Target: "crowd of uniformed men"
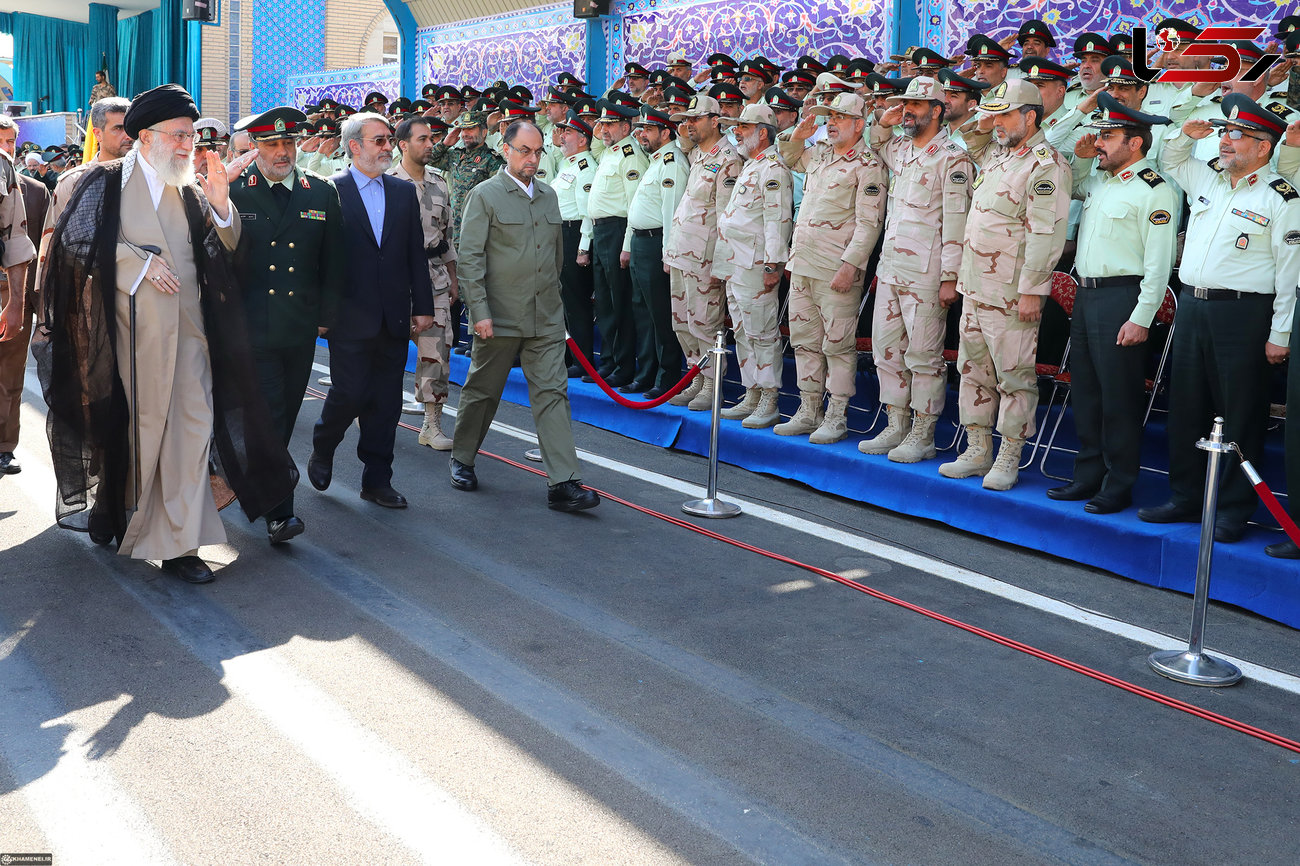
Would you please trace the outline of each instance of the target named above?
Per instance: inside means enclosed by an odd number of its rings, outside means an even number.
[[[864,58],[803,56],[787,71],[764,59],[711,55],[700,70],[682,55],[654,71],[632,61],[604,96],[589,96],[575,74],[562,73],[539,99],[524,86],[427,84],[416,101],[370,93],[360,111],[388,118],[396,148],[392,174],[417,184],[436,306],[435,327],[418,335],[417,397],[427,408],[420,443],[450,451],[441,416],[456,325],[456,247],[468,193],[503,168],[503,132],[518,120],[536,123],[546,144],[536,176],[558,192],[564,248],[561,286],[567,330],[609,386],[661,398],[710,347],[729,314],[745,394],[723,417],[822,445],[843,440],[858,367],[857,335],[866,304],[886,426],[858,448],[900,463],[935,458],[935,427],[947,399],[946,338],[955,323],[963,449],[937,470],[948,478],[982,477],[984,488],[1006,491],[1016,483],[1025,443],[1036,434],[1038,332],[1056,270],[1077,274],[1068,357],[1079,449],[1072,481],[1047,493],[1102,515],[1128,508],[1138,472],[1153,319],[1172,285],[1178,300],[1170,390],[1170,498],[1138,515],[1151,522],[1199,521],[1205,455],[1193,446],[1219,414],[1247,458],[1260,460],[1269,412],[1269,367],[1288,358],[1300,259],[1300,129],[1287,100],[1288,70],[1300,57],[1300,17],[1283,18],[1269,47],[1236,42],[1244,71],[1269,50],[1285,55],[1264,77],[1217,84],[1148,83],[1134,72],[1129,36],[1086,33],[1060,45],[1043,20],[1030,20],[1006,40],[972,35],[963,58],[915,48],[879,64]],[[304,176],[339,174],[350,162],[338,133],[353,108],[326,99],[302,112],[284,107],[241,122],[230,139],[218,121],[200,121],[198,149],[217,148],[230,157],[278,140]],[[1245,478],[1231,471],[1224,485],[1215,537],[1238,541],[1256,502]],[[1208,58],[1183,56],[1199,29],[1169,18],[1152,30],[1176,38],[1173,49],[1146,57],[1154,68],[1209,68]],[[800,404],[784,421],[776,400],[782,376],[781,299],[785,300]],[[722,370],[708,366],[672,403],[706,410]],[[294,283],[307,298],[338,290],[312,266]],[[1287,430],[1288,487],[1300,491],[1300,435]],[[1282,542],[1267,549],[1274,556],[1300,557],[1295,544]],[[1300,375],[1292,374],[1288,395],[1300,394]],[[567,375],[584,375],[575,357]]]

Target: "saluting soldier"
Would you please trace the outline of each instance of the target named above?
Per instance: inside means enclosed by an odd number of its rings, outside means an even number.
[[[941,69],[935,74],[943,90],[946,106],[944,126],[950,138],[961,147],[966,148],[965,136],[977,117],[976,111],[982,92],[988,88],[987,83],[965,78],[947,69]]]
[[[297,125],[306,121],[306,115],[293,107],[279,107],[241,122],[235,129],[247,132],[255,145],[256,159],[230,186],[230,197],[241,218],[241,232],[235,260],[260,387],[270,408],[272,422],[282,433],[285,444],[289,443],[312,370],[317,338],[333,326],[339,305],[346,266],[340,200],[334,186],[322,177],[295,168]],[[292,495],[266,514],[268,539],[273,544],[286,542],[304,531],[303,521],[294,515]]]
[[[450,193],[447,183],[430,165],[434,146],[433,137],[433,119],[415,115],[398,122],[394,135],[402,158],[386,173],[415,184],[420,207],[425,249],[433,291],[434,309],[432,327],[415,335],[417,357],[415,397],[424,407],[424,420],[418,442],[439,451],[451,450],[452,440],[442,429],[443,407],[449,393],[449,358],[453,334],[450,307],[458,298],[455,250],[450,241]]]
[[[888,415],[888,426],[875,438],[858,443],[860,452],[887,455],[892,462],[912,463],[935,457],[934,428],[946,402],[946,365],[942,356],[946,332],[947,308],[957,301],[957,273],[961,262],[974,167],[966,151],[949,137],[942,124],[945,102],[937,81],[925,75],[913,78],[903,94],[887,98],[894,104],[871,127],[870,144],[892,174],[886,229],[887,242],[877,267],[877,287],[872,328],[873,351],[879,375],[880,399]],[[894,137],[893,127],[901,125],[904,136]]]
[[[866,103],[860,95],[839,92],[828,105],[815,105],[787,138],[778,139],[779,151],[788,168],[807,174],[800,223],[795,226],[788,270],[791,274],[788,313],[791,341],[795,354],[800,404],[795,416],[773,429],[779,435],[809,435],[812,444],[831,444],[847,435],[846,405],[856,390],[856,333],[866,267],[882,229],[888,188],[886,169],[864,141]],[[804,143],[814,135],[818,115],[826,115],[826,139],[808,148]],[[823,413],[823,394],[830,394]]]
[[[600,375],[612,387],[622,387],[632,382],[636,374],[636,354],[637,336],[630,279],[621,257],[627,225],[628,208],[649,160],[632,138],[632,120],[640,115],[627,95],[614,91],[602,103],[598,130],[607,148],[599,161],[588,199],[588,215],[583,225],[578,264],[593,267],[596,322],[602,342]]]
[[[591,127],[570,109],[565,119],[556,124],[556,133],[559,137],[561,153],[552,187],[557,193],[562,221],[563,260],[561,270],[561,292],[567,330],[584,356],[590,360],[594,352],[593,276],[590,266],[580,267],[578,261],[583,222],[587,215],[587,202],[595,175],[597,163],[589,148],[594,133]],[[585,375],[576,359],[571,359],[566,373],[571,378]]]
[[[695,364],[713,347],[716,333],[724,327],[726,312],[723,282],[712,274],[717,239],[716,216],[732,195],[742,158],[722,132],[719,121],[722,111],[716,99],[705,95],[693,96],[686,110],[671,116],[694,145],[685,191],[674,214],[670,242],[664,245],[664,267],[669,269],[672,298],[673,326],[688,364]],[[702,370],[689,386],[669,402],[698,411],[710,409],[716,378],[724,375],[725,365],[710,365]]]
[[[1261,459],[1268,416],[1268,366],[1288,358],[1300,257],[1300,195],[1292,184],[1269,169],[1269,157],[1285,129],[1285,122],[1244,95],[1231,93],[1220,103],[1224,118],[1216,122],[1186,120],[1180,135],[1166,142],[1161,168],[1185,191],[1191,207],[1179,276],[1184,285],[1172,340],[1169,431],[1171,499],[1163,505],[1138,510],[1140,520],[1157,523],[1200,521],[1206,454],[1194,446],[1210,429],[1214,416],[1225,418],[1224,440],[1238,443],[1246,460]],[[1227,472],[1221,484],[1215,540],[1228,543],[1240,540],[1257,501],[1245,473]],[[1210,134],[1220,126],[1220,156],[1207,163],[1191,158],[1194,142]]]
[[[983,487],[994,490],[1009,490],[1018,480],[1020,456],[1025,440],[1034,434],[1038,394],[1035,360],[1044,297],[1050,294],[1051,274],[1064,248],[1068,213],[1070,170],[1064,158],[1047,144],[1040,126],[1043,107],[1038,89],[1028,81],[1012,79],[987,90],[978,111],[992,122],[994,147],[971,149],[980,173],[975,180],[957,289],[964,297],[958,361],[960,372],[960,417],[968,436],[966,448],[955,461],[943,464],[938,471],[949,478],[984,476]],[[995,461],[991,450],[994,425],[1003,438]]]
[[[1105,79],[1100,68],[1102,61],[1110,56],[1122,53],[1104,35],[1093,32],[1085,32],[1075,39],[1072,55],[1077,64],[1075,79],[1067,89],[1066,104],[1072,108],[1090,96],[1094,97],[1105,85]],[[1095,104],[1095,100],[1082,109],[1086,115]]]
[[[686,158],[674,142],[677,127],[664,112],[644,106],[635,133],[643,149],[650,154],[649,164],[629,206],[628,221],[622,256],[627,259],[636,305],[638,342],[637,377],[621,390],[630,393],[645,393],[650,400],[659,397],[675,384],[682,374],[682,349],[673,330],[669,277],[663,266],[663,246],[671,236],[673,215],[685,189],[688,171]]]
[[[1105,92],[1098,96],[1098,116],[1076,146],[1073,164],[1073,197],[1084,201],[1075,266],[1081,283],[1072,314],[1070,367],[1074,421],[1080,445],[1071,483],[1047,490],[1048,498],[1067,501],[1086,500],[1085,510],[1099,515],[1121,511],[1131,503],[1131,491],[1138,477],[1143,414],[1146,348],[1150,324],[1163,299],[1174,260],[1181,197],[1178,190],[1162,178],[1148,158],[1153,127],[1169,120],[1128,108]]]
[[[762,429],[780,421],[778,397],[782,368],[778,289],[788,258],[792,228],[793,188],[791,174],[776,149],[777,122],[774,111],[767,104],[747,105],[735,125],[741,154],[746,159],[729,200],[716,217],[719,235],[713,273],[725,280],[745,396],[739,403],[723,411],[723,417],[740,421],[747,428]]]
[[[1009,68],[1012,61],[1012,55],[996,41],[984,34],[975,34],[968,40],[966,53],[970,58],[975,70],[975,77],[993,87],[1007,80]]]
[[[450,189],[452,214],[452,244],[458,243],[464,205],[470,191],[476,186],[494,175],[504,164],[501,154],[485,145],[487,116],[481,111],[466,111],[458,116],[451,131],[440,145],[434,145],[428,164],[446,173]]]

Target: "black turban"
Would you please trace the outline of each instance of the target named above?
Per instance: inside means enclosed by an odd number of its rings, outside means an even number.
[[[174,84],[167,84],[139,94],[132,100],[124,118],[124,129],[132,139],[139,138],[139,132],[158,123],[182,117],[198,121],[200,114],[191,96],[184,88]]]

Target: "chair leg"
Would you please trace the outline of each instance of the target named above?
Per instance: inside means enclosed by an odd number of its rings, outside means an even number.
[[[1045,447],[1040,463],[1040,472],[1044,477],[1067,482],[1072,479],[1061,476],[1050,475],[1046,468],[1047,461],[1054,447],[1054,443],[1070,399],[1071,393],[1067,390]]]

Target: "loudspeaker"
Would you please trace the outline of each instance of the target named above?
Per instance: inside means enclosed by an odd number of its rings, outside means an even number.
[[[183,0],[181,17],[183,21],[215,22],[217,16],[217,0]]]
[[[609,13],[611,0],[574,0],[573,7],[573,17],[580,19],[596,18]]]

